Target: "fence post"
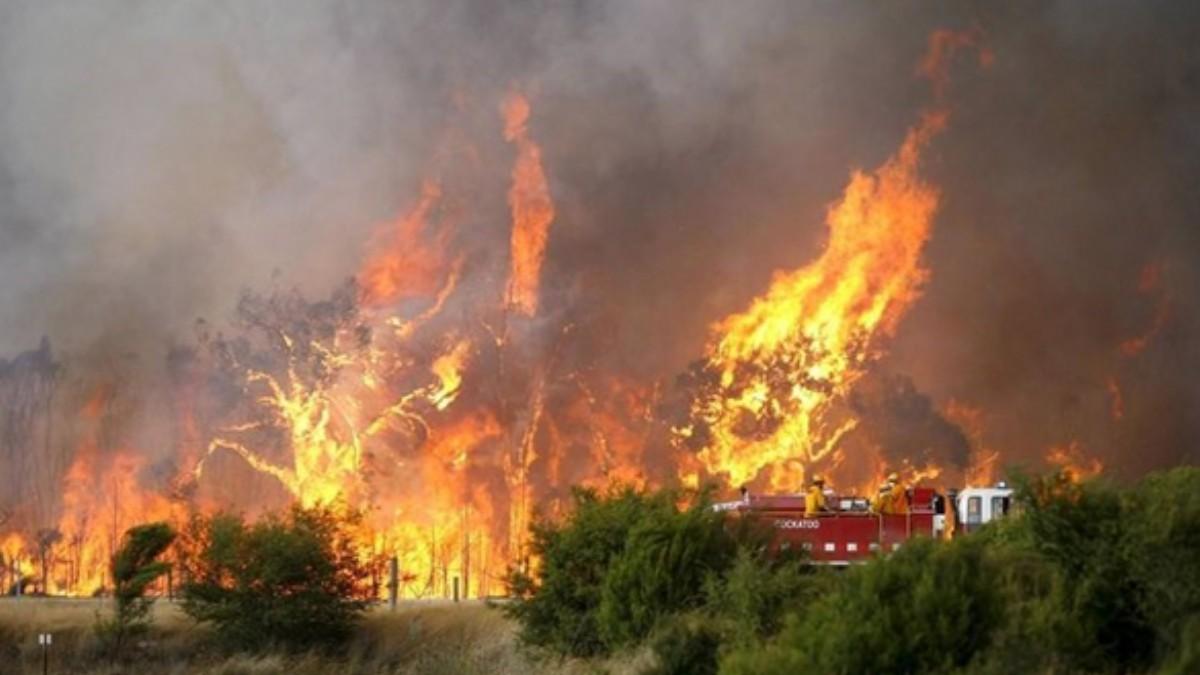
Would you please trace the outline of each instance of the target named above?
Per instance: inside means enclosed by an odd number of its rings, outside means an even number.
[[[393,555],[389,562],[389,581],[388,586],[389,606],[391,611],[395,611],[397,607],[398,595],[399,574],[398,565],[398,557]]]

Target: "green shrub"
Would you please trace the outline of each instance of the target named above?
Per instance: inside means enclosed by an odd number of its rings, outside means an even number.
[[[1161,671],[1161,675],[1188,675],[1200,672],[1200,614],[1194,614],[1182,623],[1178,632],[1170,642],[1175,645],[1174,651],[1169,653]]]
[[[650,494],[625,487],[619,487],[602,494],[594,490],[578,488],[573,491],[572,507],[566,520],[560,522],[540,519],[532,526],[530,550],[539,563],[537,571],[514,571],[509,578],[510,591],[515,599],[505,610],[520,623],[520,638],[526,644],[548,649],[558,654],[583,657],[606,653],[607,646],[600,636],[597,618],[605,577],[612,563],[623,552],[631,530],[649,513],[675,511],[673,496],[665,492]]]
[[[709,615],[700,612],[675,615],[660,624],[649,641],[656,658],[656,665],[645,671],[644,675],[716,675],[719,653],[724,637]]]
[[[732,560],[734,535],[724,529],[722,516],[710,510],[703,498],[697,498],[689,508],[679,509],[679,495],[670,491],[645,492],[619,486],[605,493],[577,488],[568,517],[561,521],[540,520],[533,526],[531,548],[540,565],[535,575],[518,571],[510,576],[510,589],[517,600],[506,609],[519,622],[522,641],[564,655],[583,657],[610,653],[614,648],[645,639],[659,619],[677,610],[698,606],[703,600],[703,584],[709,572],[723,570]]]
[[[661,674],[716,673],[720,656],[732,648],[756,645],[777,632],[784,616],[799,609],[818,593],[819,585],[829,576],[813,574],[814,569],[796,556],[773,558],[765,555],[765,550],[742,540],[731,565],[721,573],[709,573],[704,584],[704,604],[700,609],[660,619],[649,643],[659,665],[651,672]]]
[[[722,573],[733,562],[736,546],[721,514],[713,511],[704,500],[699,500],[686,510],[664,509],[651,510],[631,528],[626,546],[614,559],[605,577],[597,618],[601,637],[610,648],[626,646],[645,638],[663,616],[697,607],[703,603],[705,581],[710,575]]]
[[[725,643],[734,646],[754,644],[778,632],[786,615],[797,611],[820,593],[821,584],[829,581],[829,575],[812,573],[816,570],[798,556],[770,557],[752,547],[741,547],[733,563],[723,576],[711,575],[705,585],[705,609],[713,623],[719,627]]]
[[[849,571],[823,595],[806,607],[803,613],[788,620],[779,637],[764,647],[745,647],[734,651],[722,664],[722,673],[904,673],[943,672],[966,666],[980,649],[987,645],[991,632],[1003,620],[1003,596],[996,580],[998,571],[981,544],[967,539],[948,545],[926,540],[913,541],[891,557]]]
[[[1063,582],[1054,596],[1045,598],[1062,615],[1061,623],[1075,628],[1057,634],[1052,651],[1071,668],[1092,672],[1108,670],[1144,670],[1152,664],[1155,647],[1155,629],[1143,609],[1144,582],[1129,563],[1130,525],[1139,517],[1119,490],[1099,481],[1076,483],[1062,473],[1042,477],[1018,478],[1018,498],[1024,514],[1016,526],[1027,528],[1029,547],[1053,566]]]
[[[121,547],[113,557],[111,571],[114,584],[114,613],[111,619],[98,619],[95,628],[98,637],[112,659],[119,657],[131,637],[144,632],[150,623],[150,615],[153,599],[145,597],[146,591],[151,584],[170,570],[170,564],[157,560],[170,546],[177,535],[168,524],[160,522],[132,527],[125,533]]]
[[[183,610],[194,619],[213,624],[218,637],[230,647],[256,649],[275,646],[296,650],[337,646],[348,637],[367,604],[369,571],[363,566],[347,529],[354,521],[327,508],[304,509],[297,507],[283,516],[270,515],[250,525],[237,516],[219,515],[196,522],[190,534],[197,549],[186,560],[187,581],[183,587]]]
[[[1180,641],[1186,623],[1200,621],[1200,469],[1188,467],[1150,475],[1129,493],[1124,510],[1126,517],[1124,556],[1138,592],[1137,605],[1140,613],[1154,630],[1160,653],[1168,654],[1187,646]]]

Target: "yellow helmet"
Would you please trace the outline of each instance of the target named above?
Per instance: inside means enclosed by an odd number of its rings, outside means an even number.
[[[890,483],[896,484],[895,483],[899,482],[899,475],[895,472],[893,472],[888,475],[886,480]]]
[[[821,475],[817,474],[812,477],[811,482],[814,485],[823,485],[825,482],[824,478]]]

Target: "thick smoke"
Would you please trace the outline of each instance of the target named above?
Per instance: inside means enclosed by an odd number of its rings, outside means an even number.
[[[849,404],[861,422],[846,440],[846,444],[854,444],[861,438],[870,447],[880,448],[889,466],[909,465],[915,468],[934,466],[963,470],[969,465],[971,452],[970,443],[963,431],[938,411],[930,397],[919,392],[909,377],[879,373],[871,373],[856,385],[849,398]]]
[[[508,167],[496,106],[514,83],[531,94],[531,133],[541,145],[557,209],[543,282],[545,312],[573,327],[562,358],[650,382],[670,379],[701,353],[711,324],[765,289],[773,270],[796,268],[817,255],[823,242],[823,213],[853,167],[874,166],[893,150],[929,93],[912,71],[931,29],[978,26],[996,59],[989,70],[955,73],[948,96],[954,110],[950,128],[935,144],[925,170],[943,195],[927,260],[932,276],[923,298],[903,323],[884,367],[907,376],[934,407],[952,400],[988,411],[988,444],[1017,460],[1074,437],[1117,469],[1132,471],[1196,459],[1200,440],[1196,271],[1200,209],[1193,183],[1200,170],[1200,17],[1194,3],[910,3],[546,2],[162,2],[52,3],[12,0],[0,4],[0,353],[15,355],[49,337],[62,396],[86,401],[96,373],[157,387],[173,380],[170,355],[192,341],[198,316],[219,330],[233,314],[241,288],[297,287],[323,298],[355,271],[371,232],[413,203],[447,133],[470,137],[481,162],[453,175],[484,215],[455,232],[479,266],[503,257],[508,227],[503,191]],[[160,456],[179,432],[159,426],[165,402],[147,393],[125,396],[132,426]],[[1162,306],[1170,308],[1139,354],[1127,355],[1120,342],[1149,333]],[[32,365],[0,372],[5,387],[26,387]],[[1147,265],[1162,269],[1157,287],[1138,289]],[[1110,381],[1120,389],[1124,414],[1114,416]],[[71,434],[63,431],[57,453],[71,452]]]

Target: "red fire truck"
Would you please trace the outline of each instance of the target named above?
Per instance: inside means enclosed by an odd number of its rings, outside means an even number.
[[[767,522],[773,527],[775,533],[773,545],[777,550],[804,549],[817,564],[840,565],[863,562],[875,554],[891,552],[913,537],[944,537],[949,524],[954,534],[969,532],[990,521],[1004,516],[1010,511],[1012,490],[1002,483],[990,488],[971,487],[942,496],[932,488],[919,486],[906,490],[907,512],[902,514],[882,514],[873,512],[867,500],[859,497],[826,497],[827,511],[811,517],[805,515],[804,495],[753,495],[745,490],[740,500],[715,504],[714,509]]]

